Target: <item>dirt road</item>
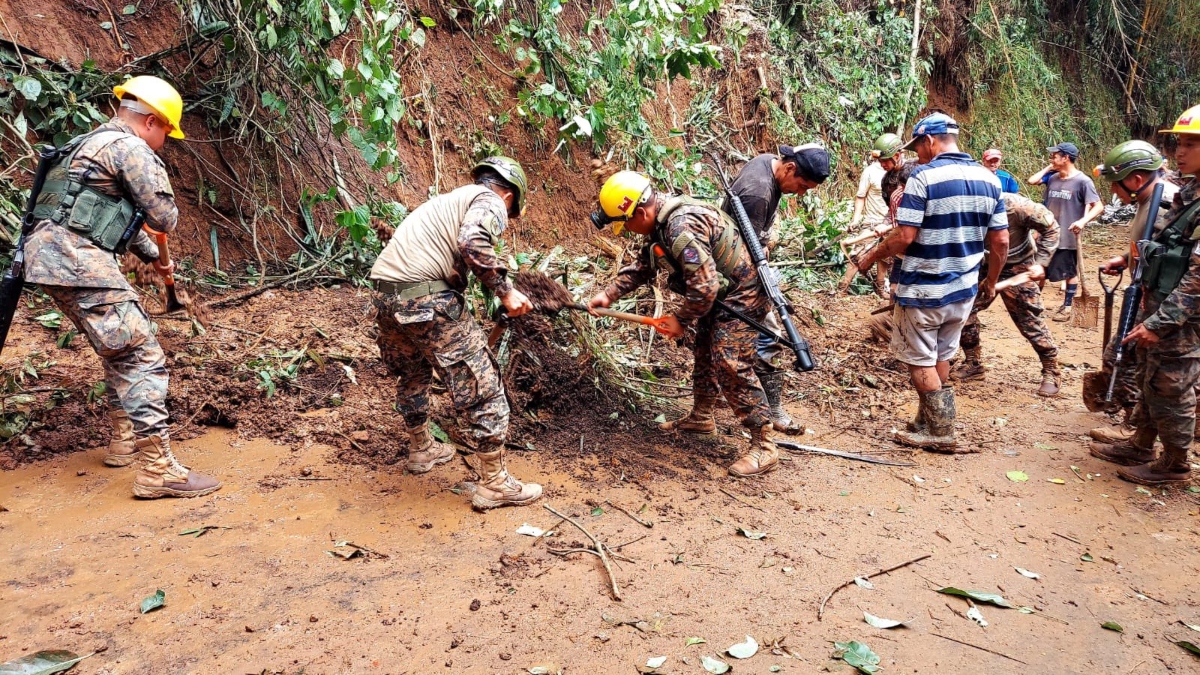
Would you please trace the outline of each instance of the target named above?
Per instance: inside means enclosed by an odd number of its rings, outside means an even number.
[[[835,641],[860,640],[880,655],[884,673],[1115,673],[1198,672],[1200,661],[1171,642],[1200,636],[1179,622],[1200,624],[1197,590],[1197,495],[1181,489],[1143,494],[1086,453],[1084,433],[1102,421],[1079,404],[1080,369],[1097,361],[1098,332],[1052,324],[1068,367],[1062,399],[1037,399],[1038,362],[997,303],[985,316],[984,358],[989,380],[960,388],[961,434],[982,446],[979,454],[957,457],[903,453],[879,435],[912,414],[916,400],[884,372],[879,392],[855,383],[852,363],[836,364],[841,389],[797,377],[792,413],[815,428],[805,442],[918,462],[917,468],[891,468],[826,457],[792,456],[782,469],[760,480],[732,481],[723,470],[744,442],[735,428],[698,453],[641,424],[619,436],[589,432],[579,441],[514,454],[515,475],[545,483],[548,503],[578,520],[629,560],[615,563],[623,603],[612,600],[600,562],[589,554],[553,555],[549,548],[579,548],[587,539],[567,525],[542,541],[515,532],[524,523],[550,529],[558,520],[539,506],[476,515],[453,489],[466,473],[458,463],[415,477],[379,460],[352,462],[318,439],[346,410],[317,406],[272,421],[293,434],[291,447],[253,436],[259,418],[178,442],[180,457],[225,479],[226,487],[208,500],[135,502],[129,494],[132,471],[103,468],[98,450],[61,454],[0,473],[0,661],[41,649],[104,650],[76,667],[82,673],[524,673],[541,664],[570,673],[633,673],[651,657],[667,656],[662,673],[703,673],[700,661],[752,636],[763,646],[757,656],[735,663],[735,673],[815,673],[828,663]],[[871,303],[862,298],[820,302],[856,351],[883,354],[880,347],[858,343]],[[935,592],[945,586],[996,593],[1034,613],[979,604],[986,628],[966,618],[967,601]],[[396,446],[397,421],[376,410],[370,431],[355,447]],[[929,559],[834,594],[819,622],[818,605],[836,585],[927,554]],[[345,540],[379,553],[347,560],[326,553]],[[342,325],[313,324],[332,341],[351,342],[354,319]],[[863,612],[908,622],[908,628],[880,630],[863,623]],[[166,592],[165,608],[140,616],[137,604],[160,588]],[[188,385],[189,410],[198,409],[205,392],[202,371]],[[648,529],[603,502],[610,501],[655,523]],[[374,388],[345,406],[388,397]],[[229,411],[231,403],[209,392],[209,406]],[[203,526],[220,526],[198,537],[179,533]],[[1028,481],[1010,481],[1009,471],[1023,471]],[[1106,621],[1123,626],[1123,634],[1100,627]],[[371,347],[361,339],[339,351]],[[767,535],[747,539],[737,528]]]

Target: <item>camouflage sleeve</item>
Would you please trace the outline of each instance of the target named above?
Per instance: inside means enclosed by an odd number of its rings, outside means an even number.
[[[1143,321],[1145,328],[1161,337],[1171,330],[1182,326],[1188,322],[1200,317],[1200,242],[1193,249],[1190,260],[1190,265],[1179,284],[1161,304],[1156,312]]]
[[[616,278],[604,291],[605,295],[612,301],[619,299],[652,279],[656,273],[652,258],[651,246],[647,245],[640,251],[631,264],[621,269]]]
[[[143,230],[139,230],[130,241],[128,245],[128,251],[132,253],[145,263],[151,263],[157,260],[159,256],[159,250],[156,244],[148,234]]]
[[[692,215],[683,215],[672,219],[668,225],[666,238],[671,249],[668,253],[678,262],[683,272],[685,291],[684,304],[676,314],[677,320],[684,322],[699,318],[707,314],[711,309],[720,289],[720,276],[712,259],[707,229],[702,221]]]
[[[1058,245],[1060,228],[1053,215],[1048,208],[1041,205],[1036,205],[1035,215],[1031,220],[1031,228],[1039,234],[1034,262],[1044,268],[1048,265]]]
[[[502,201],[492,192],[482,194],[473,200],[460,227],[458,239],[459,251],[469,270],[474,273],[483,285],[498,296],[506,295],[513,287],[507,277],[508,271],[496,254],[495,245],[507,224],[507,216]]]
[[[177,227],[178,213],[172,188],[163,161],[143,142],[130,139],[114,143],[113,151],[119,155],[114,158],[118,167],[123,187],[134,203],[145,212],[148,226],[160,232],[170,233]]]

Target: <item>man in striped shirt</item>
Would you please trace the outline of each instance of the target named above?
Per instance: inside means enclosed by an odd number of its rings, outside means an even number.
[[[949,385],[949,362],[958,349],[960,336],[977,293],[986,304],[995,294],[994,286],[1006,258],[1008,246],[1008,224],[998,178],[958,148],[958,123],[943,113],[934,113],[919,122],[904,149],[915,150],[921,163],[907,182],[896,220],[898,226],[857,265],[862,268],[891,255],[904,255],[895,289],[892,348],[899,360],[907,364],[920,401],[916,419],[894,437],[902,444],[943,452],[956,452],[954,392]],[[985,255],[988,259],[988,277],[980,281],[979,270]]]

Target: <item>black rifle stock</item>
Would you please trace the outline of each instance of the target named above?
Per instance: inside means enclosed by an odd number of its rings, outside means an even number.
[[[729,202],[733,208],[735,219],[753,263],[757,270],[760,283],[778,314],[787,335],[788,347],[792,349],[796,357],[796,367],[801,371],[810,371],[815,368],[808,341],[800,335],[790,317],[790,307],[775,281],[774,273],[770,268],[758,237],[751,224],[747,213],[739,197],[733,193],[723,170],[719,159],[715,154],[711,154],[714,164],[714,168]],[[763,331],[766,335],[772,335],[770,331]]]
[[[1164,185],[1161,178],[1153,192],[1150,199],[1145,227],[1138,240],[1137,245],[1138,254],[1136,259],[1130,261],[1131,280],[1124,290],[1121,309],[1117,324],[1115,354],[1111,375],[1104,399],[1106,403],[1111,402],[1120,366],[1129,348],[1121,343],[1134,327],[1143,297],[1142,279],[1144,268],[1144,245],[1153,238],[1155,225],[1160,207]]]
[[[3,350],[24,285],[23,271],[24,263],[23,247],[27,236],[35,224],[33,213],[48,173],[59,155],[58,149],[50,146],[45,146],[39,151],[38,162],[28,200],[22,216],[20,232],[10,267],[6,270],[0,283],[0,353]]]

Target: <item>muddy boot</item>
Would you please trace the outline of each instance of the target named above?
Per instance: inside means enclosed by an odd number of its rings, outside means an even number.
[[[135,439],[132,422],[127,413],[122,409],[115,409],[108,413],[113,430],[112,438],[107,448],[107,453],[103,461],[106,466],[115,467],[124,467],[134,462],[141,456],[141,452],[135,447]]]
[[[1062,305],[1056,312],[1051,319],[1056,322],[1066,322],[1071,320],[1073,313],[1073,305]]]
[[[209,494],[219,489],[223,485],[212,477],[193,471],[178,463],[171,450],[169,440],[154,435],[136,441],[136,447],[142,454],[148,463],[140,469],[135,478],[133,493],[136,497],[151,499],[163,497],[196,497]]]
[[[698,400],[694,402],[693,408],[686,417],[676,420],[667,421],[658,425],[660,430],[667,431],[678,431],[700,435],[711,435],[716,433],[716,427],[714,413],[716,400]]]
[[[976,380],[983,380],[985,377],[985,370],[981,363],[981,346],[967,348],[963,348],[964,356],[964,360],[962,364],[952,372],[952,379],[962,382]]]
[[[1136,428],[1126,422],[1119,425],[1095,428],[1089,431],[1089,435],[1092,439],[1101,443],[1110,444],[1127,444],[1136,432]]]
[[[405,466],[408,471],[415,474],[428,472],[435,466],[449,461],[454,458],[456,453],[453,447],[436,440],[429,431],[428,423],[414,429],[409,429],[410,441],[409,450]]]
[[[772,425],[768,424],[760,428],[751,430],[751,446],[749,452],[727,468],[728,472],[735,477],[747,477],[764,474],[778,468],[779,462],[779,450],[770,437]]]
[[[956,414],[953,388],[944,387],[932,392],[919,392],[921,406],[925,413],[926,428],[918,431],[898,431],[894,436],[894,440],[904,445],[940,452],[954,453],[959,452],[956,441],[954,425]]]
[[[770,373],[760,375],[759,377],[769,405],[770,418],[775,431],[790,434],[799,434],[804,432],[804,427],[794,422],[782,405],[782,394],[784,375],[784,371],[775,371]]]
[[[910,432],[922,432],[926,431],[928,425],[926,419],[925,399],[920,397],[919,401],[918,410],[914,419],[906,423],[906,430]]]
[[[504,506],[519,506],[531,504],[542,495],[542,487],[535,483],[523,483],[507,472],[503,446],[487,446],[493,448],[487,452],[475,452],[472,467],[480,474],[480,479],[476,486],[476,490],[472,497],[472,506],[477,510],[481,511]]]
[[[1052,397],[1057,396],[1060,390],[1060,372],[1058,368],[1056,357],[1046,357],[1042,359],[1042,381],[1037,391],[1038,395],[1044,397]]]
[[[1188,482],[1190,478],[1190,466],[1187,459],[1188,449],[1165,445],[1163,451],[1158,459],[1146,464],[1117,469],[1118,477],[1131,482],[1144,485],[1156,486]]]

